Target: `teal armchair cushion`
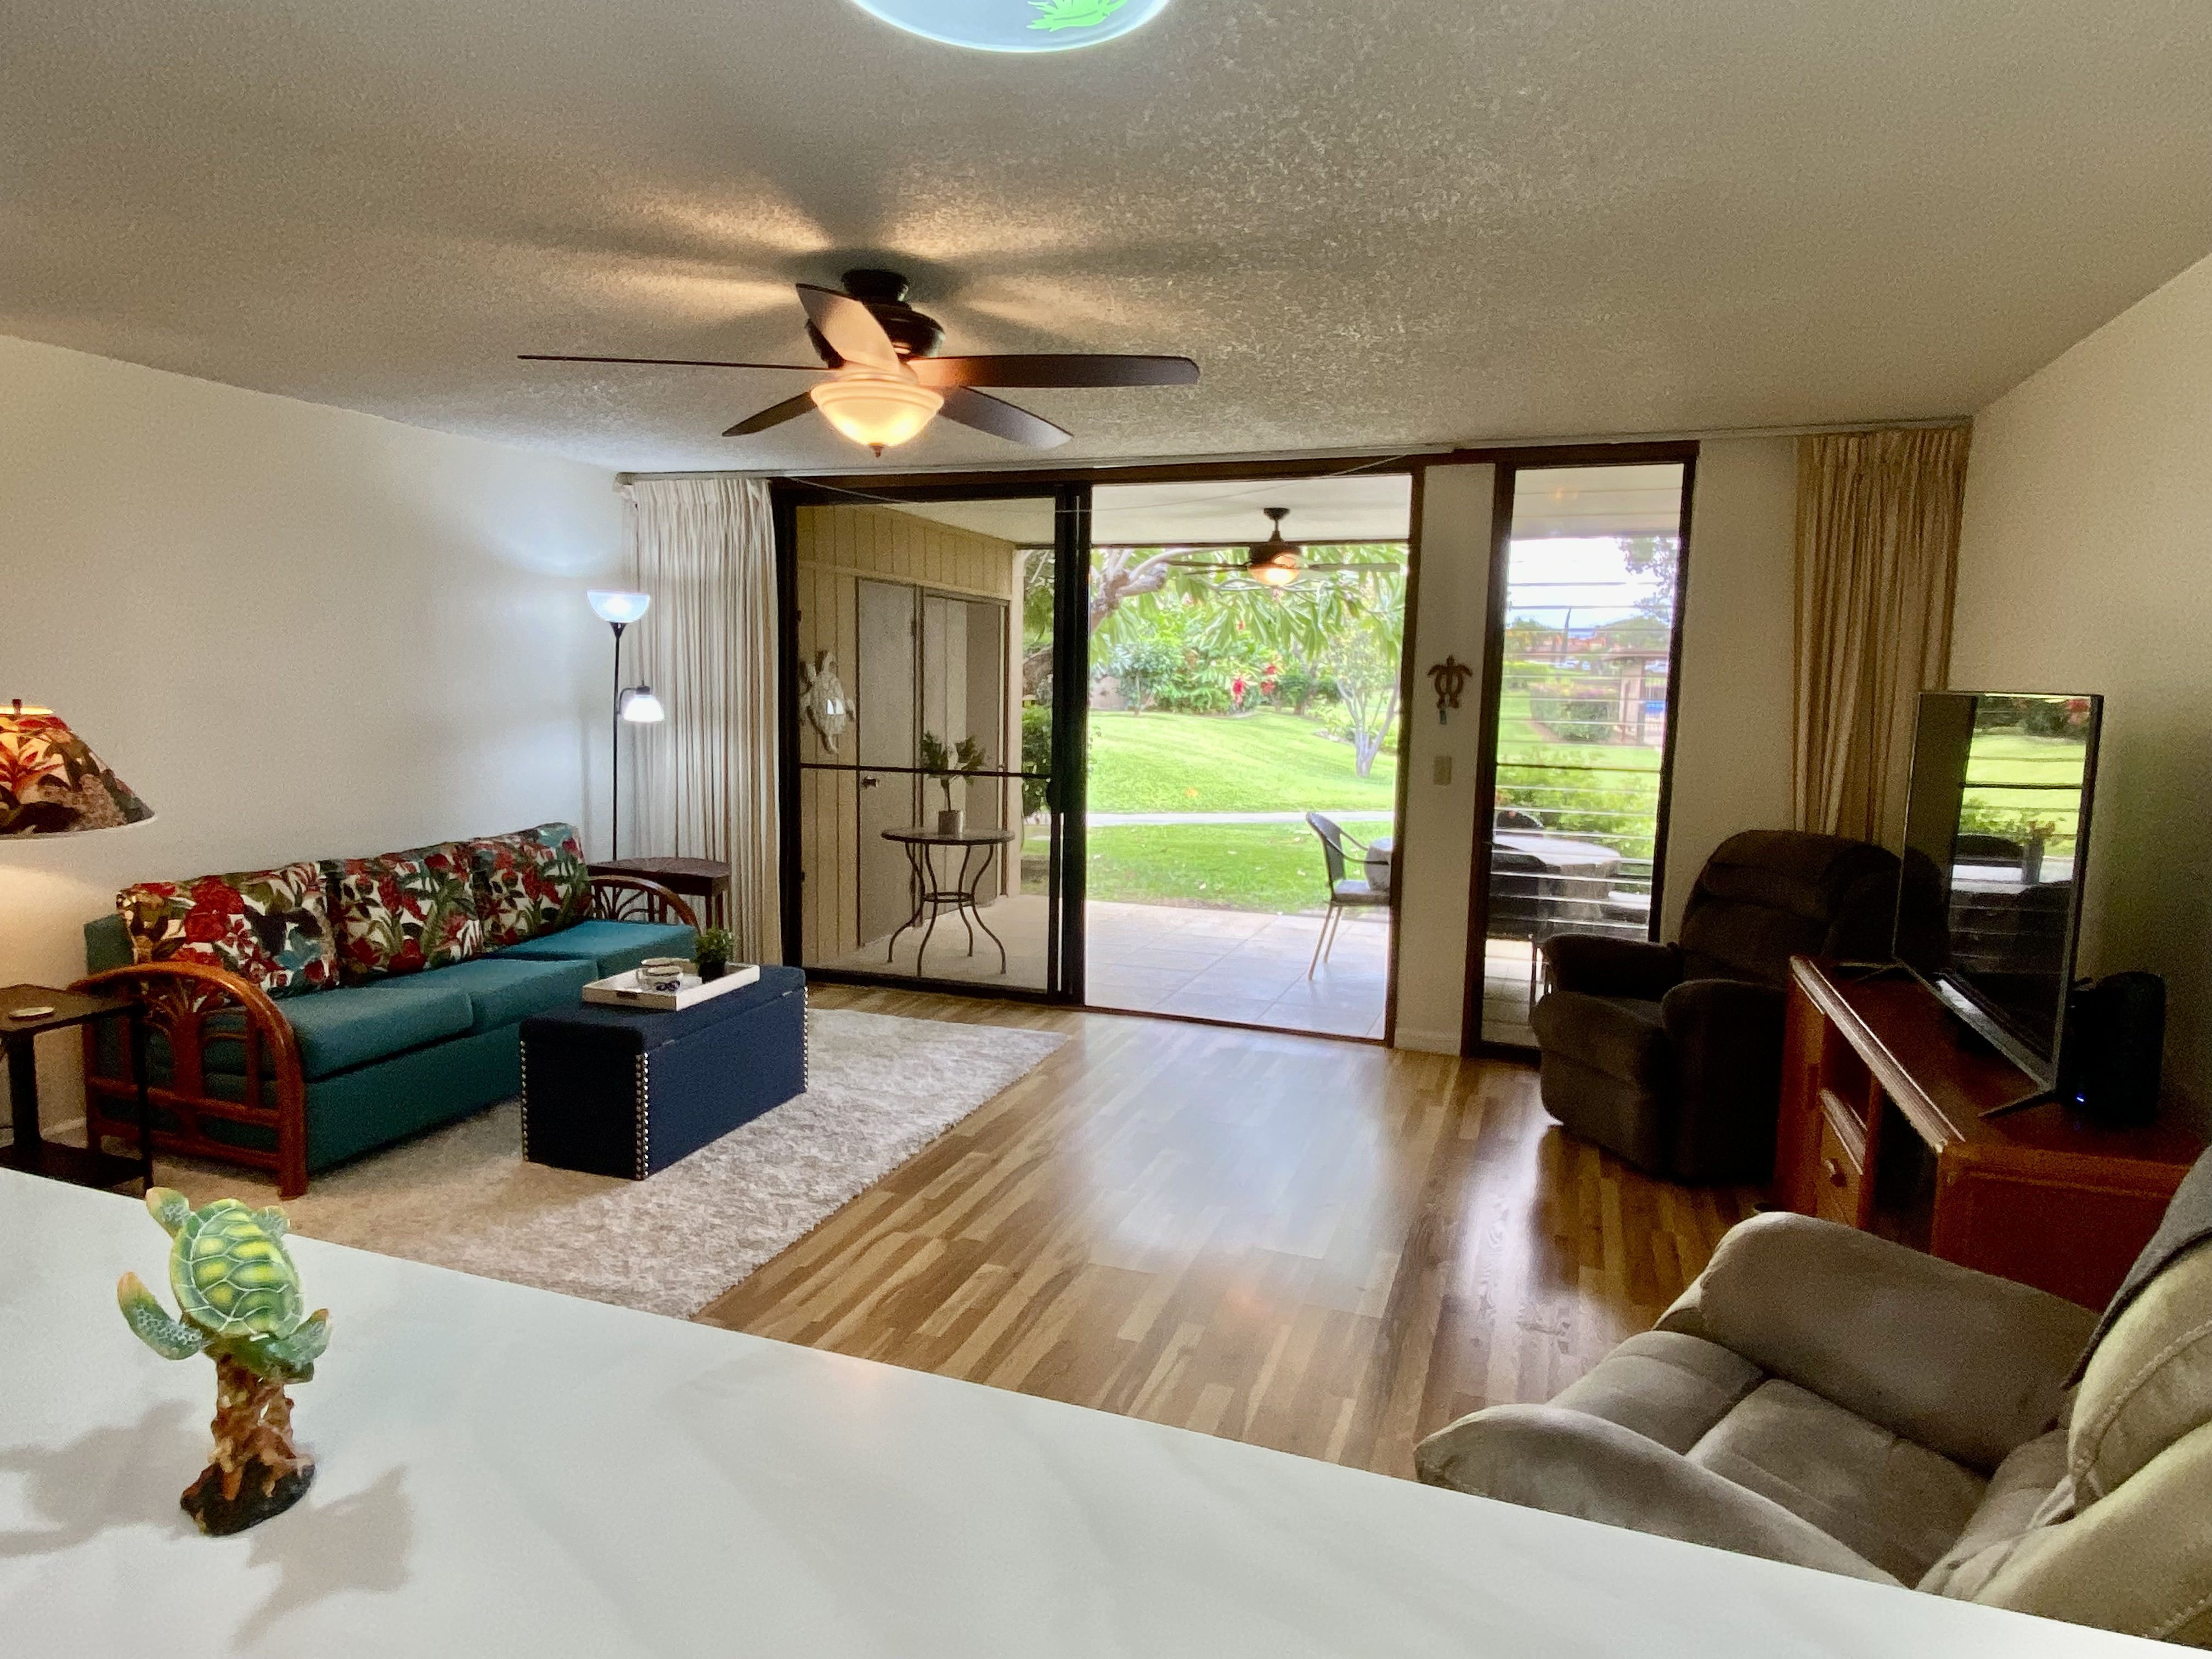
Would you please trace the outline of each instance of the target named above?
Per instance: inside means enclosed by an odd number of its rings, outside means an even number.
[[[645,958],[659,955],[691,958],[696,945],[695,929],[683,924],[605,921],[593,919],[551,933],[541,934],[495,953],[494,958],[587,961],[595,964],[594,978],[605,977],[636,968]]]

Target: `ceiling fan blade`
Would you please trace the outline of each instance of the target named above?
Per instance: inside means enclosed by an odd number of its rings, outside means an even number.
[[[888,334],[866,307],[847,295],[803,283],[795,286],[811,322],[840,358],[854,366],[895,374],[902,363]]]
[[[945,392],[941,416],[976,429],[1036,448],[1052,448],[1070,441],[1072,434],[1048,421],[994,397],[963,387],[954,387]]]
[[[1342,563],[1304,563],[1301,568],[1304,572],[1365,571],[1404,571],[1406,567],[1401,564],[1385,562],[1346,562]]]
[[[810,395],[802,393],[762,410],[727,429],[722,435],[728,437],[745,436],[764,431],[807,413],[816,406]]]
[[[912,358],[906,365],[923,384],[935,387],[982,386],[1006,388],[1096,387],[1188,385],[1199,381],[1199,367],[1189,358],[1179,356],[1091,354],[1036,354]]]
[[[829,372],[819,365],[790,365],[711,360],[682,360],[620,356],[581,356],[558,354],[518,354],[518,360],[634,365],[701,367],[738,369],[763,369],[820,374]]]

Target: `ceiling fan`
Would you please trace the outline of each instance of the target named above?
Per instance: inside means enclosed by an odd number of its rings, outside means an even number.
[[[1273,523],[1269,538],[1245,548],[1243,560],[1196,557],[1175,558],[1165,561],[1170,566],[1249,578],[1268,586],[1282,587],[1297,581],[1302,574],[1352,570],[1388,571],[1403,569],[1400,564],[1377,562],[1310,563],[1304,561],[1299,544],[1288,542],[1283,535],[1283,521],[1292,509],[1283,507],[1268,507],[1262,510]]]
[[[1029,447],[1048,449],[1067,441],[1073,434],[1053,422],[975,388],[1188,386],[1200,379],[1196,363],[1183,356],[1089,354],[1044,354],[939,357],[933,355],[943,337],[942,325],[906,303],[908,279],[896,271],[861,268],[843,273],[844,292],[803,283],[795,286],[807,317],[807,333],[822,366],[552,354],[520,354],[521,360],[775,370],[828,376],[805,392],[757,412],[727,429],[724,437],[748,437],[818,409],[839,432],[877,453],[914,438],[937,416]]]

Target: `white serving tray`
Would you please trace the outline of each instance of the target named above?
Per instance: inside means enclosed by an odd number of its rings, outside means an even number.
[[[588,1003],[667,1012],[681,1011],[759,981],[760,972],[758,966],[732,963],[720,979],[707,982],[692,975],[684,975],[678,988],[672,992],[641,989],[636,970],[631,970],[586,984],[582,992],[583,1000]]]

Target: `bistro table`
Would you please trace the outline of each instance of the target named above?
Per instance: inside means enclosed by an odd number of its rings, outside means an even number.
[[[886,961],[894,961],[897,939],[911,929],[927,924],[917,954],[916,976],[924,976],[924,960],[939,915],[949,906],[968,927],[969,955],[974,954],[974,927],[978,926],[999,949],[1002,975],[1007,968],[1005,945],[984,921],[977,899],[982,880],[991,868],[999,849],[1016,840],[1012,830],[979,828],[948,834],[917,826],[884,830],[882,837],[904,847],[915,878],[916,900],[914,914],[890,938]],[[957,879],[948,885],[939,884],[931,856],[940,847],[961,849],[961,865]]]
[[[7,1054],[11,1115],[12,1143],[0,1149],[0,1166],[92,1187],[109,1188],[133,1179],[142,1182],[142,1192],[152,1187],[152,1151],[146,1089],[145,1036],[143,1006],[136,998],[88,995],[40,986],[21,984],[0,988],[0,1045]],[[112,1018],[125,1019],[128,1027],[127,1043],[138,1112],[138,1156],[126,1158],[106,1152],[95,1139],[85,1148],[45,1139],[41,1133],[34,1042],[38,1034]]]
[[[158,1281],[170,1243],[135,1200],[0,1173],[0,1595],[10,1659],[126,1656],[333,1659],[2150,1659],[2175,1651],[2134,1638],[1529,1510],[1142,1419],[355,1250],[295,1234],[289,1241],[310,1305],[331,1310],[332,1340],[312,1382],[292,1389],[299,1442],[317,1458],[316,1482],[296,1507],[234,1539],[199,1537],[177,1498],[206,1459],[213,1373],[204,1360],[163,1361],[123,1328],[112,1287],[125,1269]]]

